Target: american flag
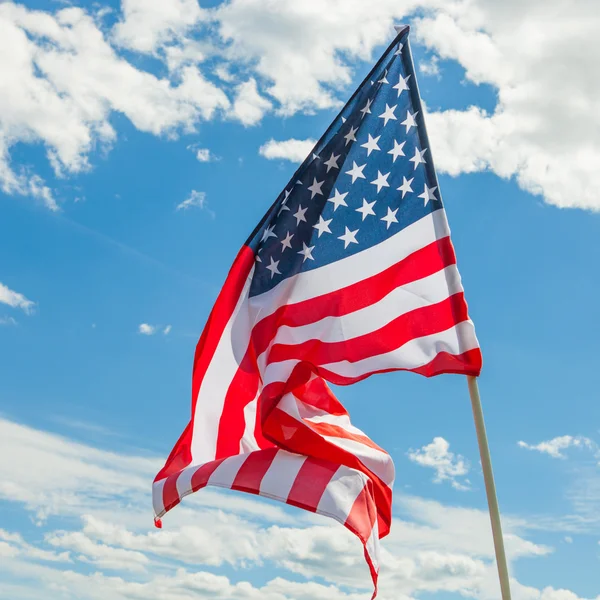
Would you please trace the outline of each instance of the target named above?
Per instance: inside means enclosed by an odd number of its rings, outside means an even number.
[[[314,512],[333,517],[360,537],[376,590],[379,540],[390,531],[394,467],[390,456],[350,422],[349,415],[327,384],[349,385],[381,371],[407,370],[429,376],[450,372],[478,376],[482,359],[465,301],[425,130],[406,26],[397,37],[291,179],[238,254],[198,343],[193,370],[191,420],[153,484],[153,501],[157,522],[186,495],[208,485],[263,495]]]

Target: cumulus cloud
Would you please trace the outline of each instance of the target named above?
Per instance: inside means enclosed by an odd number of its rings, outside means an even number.
[[[247,81],[240,84],[236,87],[236,95],[232,110],[232,116],[237,119],[243,124],[247,126],[254,125],[261,121],[265,113],[272,108],[272,103],[259,94],[256,79],[252,78]]]
[[[435,437],[431,443],[417,450],[409,450],[408,455],[409,459],[417,464],[435,470],[434,483],[440,483],[444,481],[449,481],[454,488],[460,490],[468,490],[470,482],[466,479],[460,480],[458,479],[466,476],[470,470],[469,463],[460,455],[456,455],[449,450],[450,445],[443,437]]]
[[[97,147],[110,147],[118,136],[111,123],[111,113],[121,113],[139,130],[158,135],[194,130],[199,121],[211,119],[216,111],[228,109],[229,102],[224,92],[205,78],[196,66],[188,65],[178,71],[176,83],[138,69],[118,54],[92,16],[79,8],[65,8],[53,14],[31,10],[10,2],[0,4],[0,53],[8,58],[3,62],[3,76],[0,82],[0,185],[6,193],[30,194],[39,197],[51,208],[57,208],[51,192],[39,177],[31,176],[22,168],[11,164],[10,149],[18,142],[43,144],[48,158],[58,177],[84,171],[90,167],[89,154]]]
[[[415,23],[416,39],[443,58],[458,61],[465,69],[465,78],[476,84],[490,84],[498,93],[498,102],[493,112],[488,114],[476,107],[461,111],[442,111],[430,114],[428,120],[436,164],[444,171],[455,174],[489,169],[504,179],[514,177],[523,189],[542,196],[550,203],[562,207],[577,207],[600,210],[600,174],[596,166],[600,161],[600,120],[598,106],[600,88],[597,79],[590,80],[588,74],[600,58],[600,41],[594,33],[600,24],[593,0],[583,0],[567,4],[555,0],[542,4],[536,0],[497,3],[492,0],[478,0],[474,2],[457,2],[437,9]],[[516,10],[519,15],[518,23],[512,17]]]
[[[35,303],[26,298],[23,294],[13,291],[5,285],[0,282],[0,303],[7,305],[13,308],[18,308],[22,310],[27,314],[31,313],[35,307]],[[7,319],[7,324],[15,324],[14,319]]]
[[[139,507],[151,506],[150,483],[162,460],[109,452],[0,418],[0,453],[10,451],[15,460],[0,462],[0,497],[40,519],[40,513],[61,517],[48,522],[43,541],[31,542],[18,532],[0,531],[0,597],[31,598],[43,587],[51,600],[69,594],[82,600],[146,598],[151,597],[184,600],[199,598],[290,600],[362,600],[371,584],[359,544],[345,528],[300,510],[292,510],[241,493],[206,490],[188,498],[166,518],[164,530],[151,529],[151,517]],[[408,600],[420,594],[454,592],[484,600],[497,597],[497,584],[487,512],[479,510],[446,506],[438,502],[400,495],[395,504],[395,526],[384,542],[380,597]],[[249,568],[269,564],[271,579],[260,588],[244,580],[234,583],[226,577],[205,572],[204,567],[225,565]],[[520,557],[545,556],[550,550],[523,538],[514,519],[505,519],[508,555],[513,562]],[[272,578],[273,569],[295,574],[291,582],[281,576]],[[527,587],[528,598],[541,599],[541,590]]]
[[[270,140],[260,147],[259,154],[268,159],[274,159],[287,160],[298,163],[302,162],[308,155],[315,145],[316,141],[312,139],[300,140],[292,138],[287,140],[282,141]]]
[[[183,37],[186,32],[205,18],[205,11],[201,8],[196,0],[171,0],[163,2],[148,2],[144,0],[122,0],[121,4],[122,18],[114,27],[113,34],[116,43],[130,49],[145,53],[154,53],[158,48]]]
[[[598,452],[598,447],[596,443],[587,437],[581,436],[575,436],[565,435],[556,437],[550,440],[544,441],[537,444],[530,444],[523,441],[518,442],[519,447],[535,451],[546,454],[554,458],[558,458],[563,459],[567,457],[561,451],[571,448],[584,448]]]
[[[5,192],[34,196],[54,211],[60,206],[50,186],[24,165],[13,164],[11,151],[18,142],[42,144],[57,176],[67,176],[90,168],[90,154],[98,148],[110,148],[118,138],[110,115],[121,113],[140,131],[171,136],[194,130],[199,122],[222,115],[252,126],[269,110],[284,116],[338,107],[347,96],[358,69],[374,60],[377,48],[392,39],[394,22],[411,21],[414,39],[427,47],[433,57],[421,66],[421,72],[437,75],[439,59],[455,61],[465,69],[465,81],[491,86],[498,98],[494,108],[437,109],[429,112],[428,119],[433,154],[439,169],[452,175],[486,170],[505,178],[514,178],[521,187],[555,205],[600,210],[600,170],[599,80],[589,77],[600,56],[600,42],[594,0],[565,3],[558,0],[540,0],[497,2],[493,0],[376,0],[366,12],[360,0],[330,0],[325,9],[319,0],[281,0],[275,8],[271,0],[231,0],[211,9],[201,9],[195,0],[175,0],[159,3],[125,0],[112,28],[100,23],[100,16],[72,7],[49,13],[7,2],[0,5],[0,52],[6,57],[0,88],[0,185]],[[160,77],[135,66],[139,64],[118,52],[121,48],[152,56],[165,64]],[[215,82],[199,70],[213,58]]]

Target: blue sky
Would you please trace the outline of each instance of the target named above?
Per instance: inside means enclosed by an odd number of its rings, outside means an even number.
[[[368,598],[369,580],[359,546],[341,527],[275,504],[234,493],[201,492],[166,518],[164,532],[153,531],[149,493],[152,478],[188,420],[192,358],[196,341],[236,252],[294,171],[308,140],[318,138],[393,35],[392,22],[409,22],[432,147],[470,309],[483,350],[484,367],[480,383],[517,599],[562,600],[593,599],[600,594],[600,446],[598,276],[600,208],[594,158],[600,155],[598,115],[592,110],[596,95],[575,50],[566,57],[533,2],[522,4],[521,31],[536,31],[537,55],[504,12],[482,0],[474,18],[460,1],[451,10],[436,2],[375,2],[368,16],[351,2],[272,5],[261,0],[202,3],[202,12],[192,0],[171,0],[159,8],[129,0],[120,5],[27,3],[0,7],[0,31],[23,32],[9,54],[0,42],[6,73],[0,106],[0,555],[0,597],[37,598],[41,586],[49,598],[266,598],[276,600]],[[397,468],[395,522],[382,569],[382,598],[495,598],[496,592],[484,490],[465,378],[449,375],[430,380],[396,372],[336,390],[356,424],[393,455]],[[579,2],[560,44],[582,38],[587,55],[600,47],[589,35],[586,2]],[[539,68],[540,55],[566,82],[548,101],[551,73]],[[196,70],[205,82],[181,89]],[[130,88],[138,73],[152,78]],[[329,23],[327,40],[315,23]]]

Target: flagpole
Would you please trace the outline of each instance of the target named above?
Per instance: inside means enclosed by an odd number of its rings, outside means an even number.
[[[468,376],[467,378],[479,448],[486,490],[498,571],[500,582],[502,600],[511,600],[508,568],[505,551],[502,530],[500,515],[488,442],[480,396],[476,377]]]

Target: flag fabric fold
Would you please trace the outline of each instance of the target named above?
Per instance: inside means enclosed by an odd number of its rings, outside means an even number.
[[[240,251],[223,286],[197,346],[192,377],[192,418],[153,484],[153,503],[157,520],[187,495],[208,485],[262,495],[336,519],[360,538],[376,590],[379,565],[379,540],[390,531],[394,467],[390,456],[350,421],[349,415],[327,384],[349,385],[376,373],[405,369],[429,377],[443,373],[480,374],[481,354],[468,311],[428,143],[408,40],[408,28],[404,28],[305,160]]]

